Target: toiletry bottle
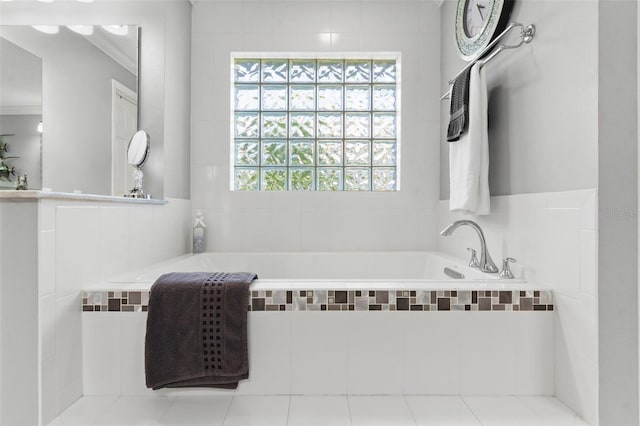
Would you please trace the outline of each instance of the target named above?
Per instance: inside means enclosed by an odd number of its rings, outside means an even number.
[[[201,253],[206,251],[206,227],[202,210],[198,209],[195,213],[193,229],[193,253]]]

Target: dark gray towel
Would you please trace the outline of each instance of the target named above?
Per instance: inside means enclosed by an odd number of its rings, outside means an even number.
[[[450,119],[447,134],[447,142],[453,142],[458,141],[463,133],[467,131],[469,119],[469,90],[470,66],[456,78],[451,89],[450,110]]]
[[[248,378],[247,314],[249,299],[249,284],[258,276],[250,273],[217,273],[196,272],[192,273],[167,273],[158,278],[151,288],[149,301],[145,347],[146,386],[153,389],[183,387],[210,387],[236,389],[239,380]]]

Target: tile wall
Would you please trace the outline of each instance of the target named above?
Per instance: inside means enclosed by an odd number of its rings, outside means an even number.
[[[509,256],[518,259],[511,267],[517,278],[524,278],[529,282],[547,286],[553,290],[556,318],[554,326],[555,344],[554,376],[555,396],[594,425],[598,422],[598,342],[597,287],[597,190],[574,191],[491,197],[491,215],[487,217],[477,217],[477,221],[485,231],[488,247],[495,263],[500,267],[502,258]],[[439,250],[460,257],[467,256],[466,247],[479,248],[478,237],[470,227],[458,228],[450,237],[440,237],[438,241]],[[448,212],[448,200],[439,203],[439,230],[463,216]]]
[[[189,231],[191,206],[188,200],[170,199],[167,205],[154,206],[111,202],[84,202],[53,200],[40,200],[38,256],[39,260],[39,309],[41,368],[41,396],[42,416],[44,423],[66,408],[82,394],[82,371],[78,366],[82,364],[82,326],[81,315],[78,308],[81,302],[81,290],[88,285],[141,266],[183,254],[190,251]]]
[[[414,250],[435,248],[435,240],[429,237],[435,233],[439,167],[438,146],[439,124],[440,22],[437,2],[413,0],[363,2],[359,1],[267,1],[232,1],[194,2],[192,25],[192,127],[191,184],[193,209],[204,209],[208,230],[208,249],[216,251],[336,251],[359,250]],[[230,191],[230,52],[278,52],[400,52],[402,85],[401,193],[298,193],[294,192],[252,193]]]
[[[233,393],[252,395],[327,394],[350,394],[553,395],[553,312],[337,312],[286,311],[278,312],[253,312],[249,312],[250,377]],[[147,314],[143,312],[83,312],[82,316],[83,384],[85,395],[156,395],[227,394],[231,391],[209,390],[168,390],[152,391],[145,388],[144,365],[144,340]]]

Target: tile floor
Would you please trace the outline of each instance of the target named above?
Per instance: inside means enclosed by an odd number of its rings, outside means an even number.
[[[83,397],[52,422],[48,426],[136,426],[141,425],[212,426],[441,426],[587,426],[587,424],[556,399],[551,397],[512,397],[399,396],[213,396],[192,395],[188,396],[120,397]]]

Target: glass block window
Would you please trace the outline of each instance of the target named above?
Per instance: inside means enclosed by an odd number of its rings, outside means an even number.
[[[248,58],[235,56],[233,60],[232,175],[232,189],[247,191],[398,191],[399,121],[399,68],[396,59],[330,59]]]

